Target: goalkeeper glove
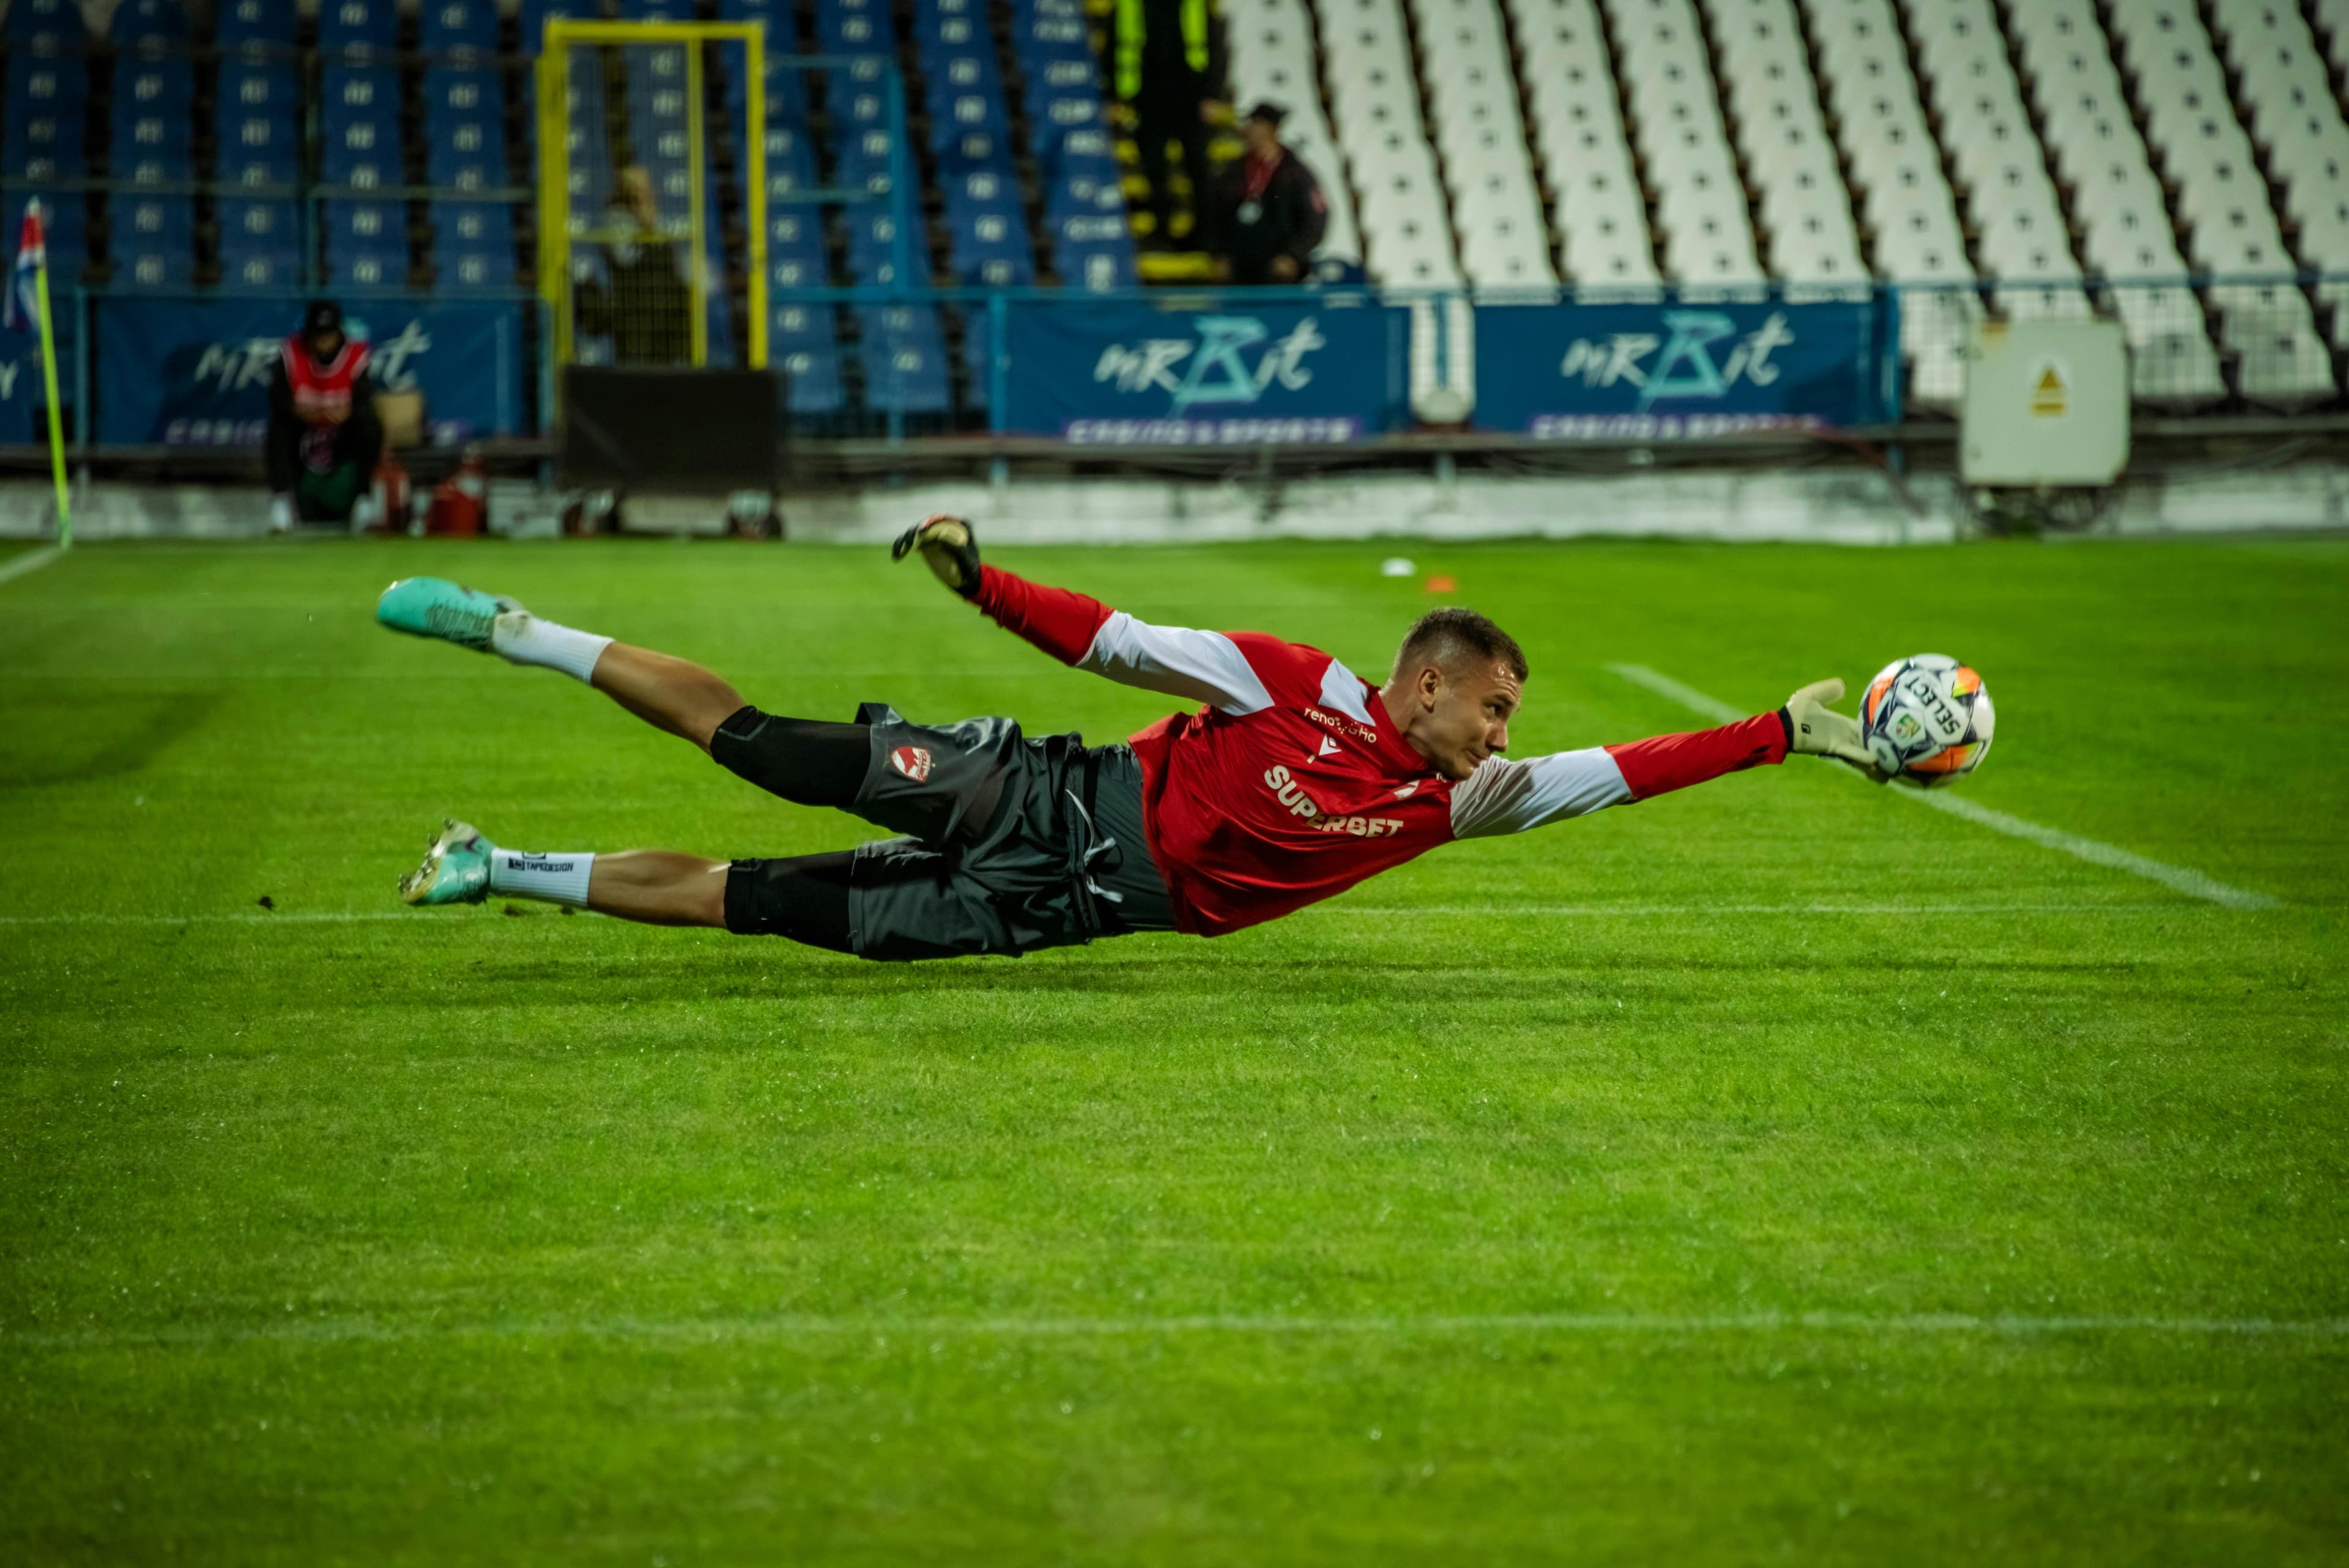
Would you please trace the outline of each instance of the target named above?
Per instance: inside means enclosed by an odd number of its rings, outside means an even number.
[[[1875,763],[1865,743],[1857,720],[1832,711],[1826,705],[1842,699],[1846,687],[1840,679],[1831,678],[1804,686],[1790,696],[1780,711],[1792,753],[1829,757],[1848,764],[1880,784],[1889,778]]]
[[[967,599],[976,597],[980,588],[980,563],[972,526],[965,520],[947,514],[933,514],[900,536],[892,546],[892,560],[900,560],[917,549],[927,565],[944,584]]]

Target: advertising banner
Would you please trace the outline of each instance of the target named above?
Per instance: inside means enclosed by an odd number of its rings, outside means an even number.
[[[1483,429],[1557,440],[1642,440],[1709,439],[1752,431],[1819,429],[1879,422],[1893,413],[1886,368],[1883,315],[1874,301],[1834,302],[1480,305],[1475,309],[1476,425]]]
[[[1003,426],[1009,433],[1059,436],[1079,444],[1221,445],[1352,441],[1387,430],[1407,420],[1409,312],[1351,298],[1195,309],[1143,302],[1015,301],[1007,309],[1008,388]]]
[[[157,299],[109,296],[91,301],[97,437],[103,443],[179,445],[260,445],[266,429],[268,377],[283,340],[300,324],[302,299]],[[373,347],[373,376],[382,389],[423,391],[428,440],[450,445],[477,437],[522,433],[523,363],[521,306],[512,301],[450,303],[354,300],[346,303],[347,329]]]

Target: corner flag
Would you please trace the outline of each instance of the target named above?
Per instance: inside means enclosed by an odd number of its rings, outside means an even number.
[[[45,237],[40,204],[37,199],[27,202],[5,304],[0,304],[0,317],[10,329],[36,324],[41,352],[54,480],[59,548],[70,548],[69,497],[63,448],[64,421],[60,406],[47,274]],[[19,322],[20,309],[26,320]]]
[[[30,329],[40,318],[37,296],[38,274],[46,265],[45,238],[39,202],[36,200],[26,202],[5,306],[0,308],[0,323],[11,329]]]

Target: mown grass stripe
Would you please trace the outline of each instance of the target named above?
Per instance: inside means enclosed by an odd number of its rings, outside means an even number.
[[[2087,1314],[1862,1314],[1836,1311],[1733,1313],[1516,1313],[1341,1316],[1240,1314],[1036,1317],[875,1316],[798,1314],[672,1319],[529,1317],[460,1323],[390,1324],[364,1319],[289,1319],[241,1325],[163,1325],[57,1332],[17,1330],[0,1333],[0,1343],[54,1349],[268,1342],[323,1343],[552,1337],[719,1342],[873,1335],[1045,1338],[1119,1338],[1195,1334],[1371,1336],[1420,1334],[1692,1334],[1800,1333],[2013,1336],[2114,1334],[2319,1338],[2349,1336],[2349,1317],[2297,1318]]]

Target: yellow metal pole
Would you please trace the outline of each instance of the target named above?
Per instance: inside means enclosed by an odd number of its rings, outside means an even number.
[[[71,548],[69,497],[47,276],[45,230],[41,261],[36,270],[38,324],[56,496],[59,549]],[[81,418],[88,419],[88,410],[80,410]]]
[[[746,217],[748,227],[749,365],[755,369],[767,367],[769,352],[767,171],[766,162],[763,29],[755,24],[749,26],[744,39],[749,86],[746,97],[747,143]]]
[[[698,369],[708,364],[708,296],[709,282],[706,244],[706,195],[701,47],[698,38],[684,45],[688,143],[689,279],[691,364]]]
[[[560,18],[547,22],[543,50],[537,64],[540,158],[539,202],[540,281],[542,295],[549,304],[554,325],[553,357],[557,367],[571,363],[574,355],[570,258],[568,158],[568,24]]]

